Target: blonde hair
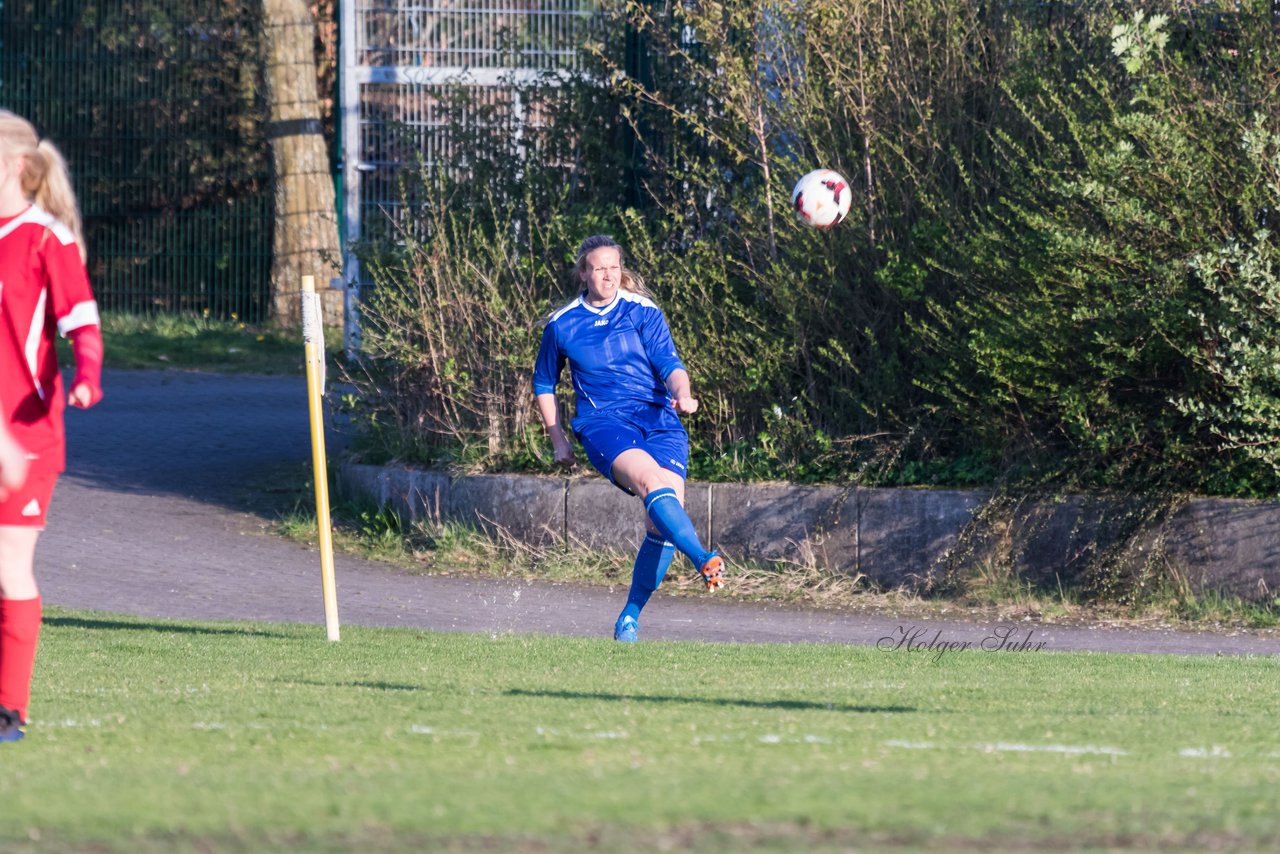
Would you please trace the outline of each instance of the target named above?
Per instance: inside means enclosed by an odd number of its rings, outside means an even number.
[[[581,289],[584,285],[589,273],[586,256],[597,249],[610,248],[618,250],[621,261],[623,253],[621,246],[609,236],[601,234],[588,237],[580,244],[573,269],[573,274],[577,281],[574,283]],[[653,296],[640,275],[626,268],[625,263],[622,267],[620,286],[624,289],[653,300]]]
[[[25,119],[7,110],[0,109],[0,157],[11,158],[24,157],[24,166],[20,179],[24,195],[67,227],[72,232],[83,262],[87,256],[80,214],[66,162],[56,147],[47,140],[40,140],[33,126]]]

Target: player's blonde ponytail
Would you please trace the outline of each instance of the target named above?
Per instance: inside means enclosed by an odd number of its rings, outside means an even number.
[[[58,149],[50,141],[42,140],[38,146],[35,160],[44,160],[44,179],[34,187],[33,197],[38,205],[65,225],[72,232],[83,262],[87,257],[86,246],[84,241],[81,216],[66,162]]]
[[[72,232],[82,259],[87,258],[80,213],[66,162],[56,147],[48,141],[40,141],[34,128],[27,120],[7,110],[0,110],[0,157],[24,157],[24,167],[21,177],[23,193],[40,207],[60,221]]]

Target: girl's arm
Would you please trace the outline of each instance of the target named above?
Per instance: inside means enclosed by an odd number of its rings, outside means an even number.
[[[555,389],[566,358],[558,344],[553,326],[549,322],[544,329],[532,379],[536,402],[542,422],[553,445],[555,463],[565,466],[572,466],[576,461],[576,456],[561,424],[558,403],[555,394]]]
[[[86,409],[94,405],[102,399],[103,395],[100,385],[104,350],[100,327],[96,323],[78,327],[68,332],[67,336],[71,342],[76,364],[76,373],[68,399],[69,404],[79,408]]]
[[[554,393],[543,393],[535,395],[541,419],[553,446],[555,462],[561,465],[570,466],[576,462],[576,455],[571,445],[560,422],[559,407]]]
[[[678,354],[664,315],[657,307],[650,307],[642,313],[643,320],[640,330],[641,338],[651,365],[663,380],[676,412],[683,414],[692,414],[698,409],[698,400],[692,397],[689,376]]]
[[[62,224],[54,224],[39,249],[48,283],[52,313],[57,320],[57,332],[70,340],[76,363],[76,373],[67,402],[79,408],[87,408],[97,403],[102,397],[100,385],[103,360],[103,346],[99,310],[93,295],[79,247],[72,232]]]
[[[29,462],[26,451],[13,436],[8,427],[8,418],[0,404],[0,500],[6,500],[10,493],[21,488],[25,483],[29,468]]]
[[[699,405],[698,400],[691,395],[690,379],[687,371],[682,368],[677,368],[667,376],[666,383],[668,391],[672,399],[672,403],[677,412],[683,414],[692,414],[697,411]]]

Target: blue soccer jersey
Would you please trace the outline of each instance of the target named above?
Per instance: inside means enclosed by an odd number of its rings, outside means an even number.
[[[581,296],[552,315],[545,328],[533,376],[534,394],[554,393],[565,362],[569,363],[580,416],[592,409],[604,410],[639,402],[666,405],[670,399],[664,382],[672,371],[683,368],[663,313],[650,299],[620,288],[614,300],[603,307],[590,306]]]

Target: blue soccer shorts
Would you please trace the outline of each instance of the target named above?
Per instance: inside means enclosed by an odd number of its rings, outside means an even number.
[[[660,466],[686,478],[689,452],[688,435],[673,407],[642,403],[634,405],[593,411],[574,419],[572,426],[592,465],[618,487],[630,492],[613,480],[611,469],[618,456],[629,449],[636,448],[646,451]]]

